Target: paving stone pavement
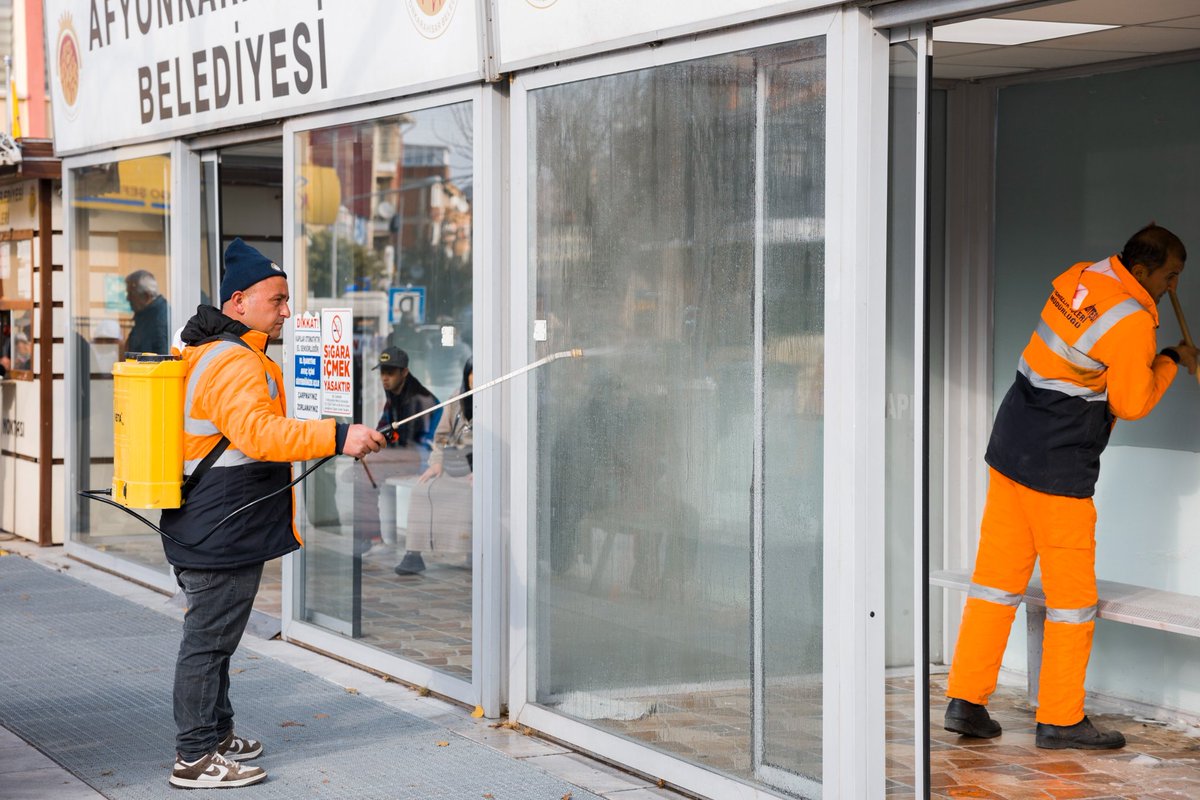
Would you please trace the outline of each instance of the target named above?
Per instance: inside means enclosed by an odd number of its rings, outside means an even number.
[[[177,620],[15,554],[0,559],[0,670],[6,677],[5,691],[0,694],[0,724],[104,796],[115,800],[179,797],[166,783],[174,751],[170,695],[179,632]],[[267,753],[255,763],[267,769],[270,779],[252,790],[256,798],[465,798],[587,800],[599,796],[550,772],[598,770],[609,780],[603,794],[615,798],[679,797],[556,746],[520,736],[494,744],[475,727],[469,732],[451,714],[439,725],[437,712],[424,717],[406,712],[243,646],[232,660],[232,694],[239,731],[264,741]],[[0,773],[0,798],[87,797],[86,789],[63,778],[63,794],[23,794],[19,772]],[[0,745],[30,756],[9,740],[0,739]],[[556,770],[538,769],[539,760]]]

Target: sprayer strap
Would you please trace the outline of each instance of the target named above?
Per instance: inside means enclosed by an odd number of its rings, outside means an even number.
[[[230,445],[230,440],[223,435],[220,439],[199,464],[192,474],[187,477],[181,488],[181,502],[185,502],[190,492]]]
[[[220,439],[197,466],[191,475],[187,476],[181,487],[181,503],[185,503],[190,491],[199,483],[201,479],[213,466],[230,445],[230,441],[227,436],[223,435]],[[218,339],[238,344],[248,349],[255,350],[252,346],[240,338],[228,333],[221,333]]]

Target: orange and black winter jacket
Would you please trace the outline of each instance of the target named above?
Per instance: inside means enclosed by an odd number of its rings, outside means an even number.
[[[1177,373],[1176,363],[1167,355],[1156,355],[1157,308],[1154,301],[1116,256],[1096,263],[1080,262],[1056,278],[1038,324],[1020,358],[1016,380],[1000,404],[986,454],[987,463],[1002,474],[1030,488],[1050,494],[1077,497],[1092,497],[1099,470],[1099,460],[1116,419],[1136,420],[1151,412]]]
[[[188,365],[184,420],[184,474],[190,474],[224,434],[231,444],[192,490],[180,510],[163,510],[161,528],[181,542],[195,542],[232,511],[287,484],[291,479],[291,462],[328,456],[340,451],[348,428],[332,419],[305,421],[288,418],[281,367],[265,355],[267,336],[227,317],[211,306],[201,306],[183,330],[183,357]],[[296,550],[301,543],[293,525],[293,493],[283,493],[236,516],[198,546],[184,547],[163,538],[167,560],[177,567],[201,569],[231,569],[263,562]],[[251,347],[221,338],[223,334],[236,336]]]

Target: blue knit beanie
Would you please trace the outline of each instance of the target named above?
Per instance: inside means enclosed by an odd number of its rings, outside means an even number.
[[[256,249],[248,245],[240,238],[235,238],[226,249],[224,257],[225,271],[220,288],[220,305],[222,306],[238,291],[244,291],[260,281],[273,277],[287,277],[282,268],[273,262]]]

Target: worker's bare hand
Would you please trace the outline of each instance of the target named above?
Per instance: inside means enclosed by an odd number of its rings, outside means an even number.
[[[1196,347],[1190,346],[1183,342],[1181,342],[1173,348],[1178,354],[1180,359],[1180,365],[1186,368],[1189,374],[1196,374],[1198,363],[1198,351]]]
[[[382,434],[370,427],[360,424],[351,424],[348,430],[342,453],[356,458],[361,458],[371,453],[378,452],[386,446],[386,441]]]

